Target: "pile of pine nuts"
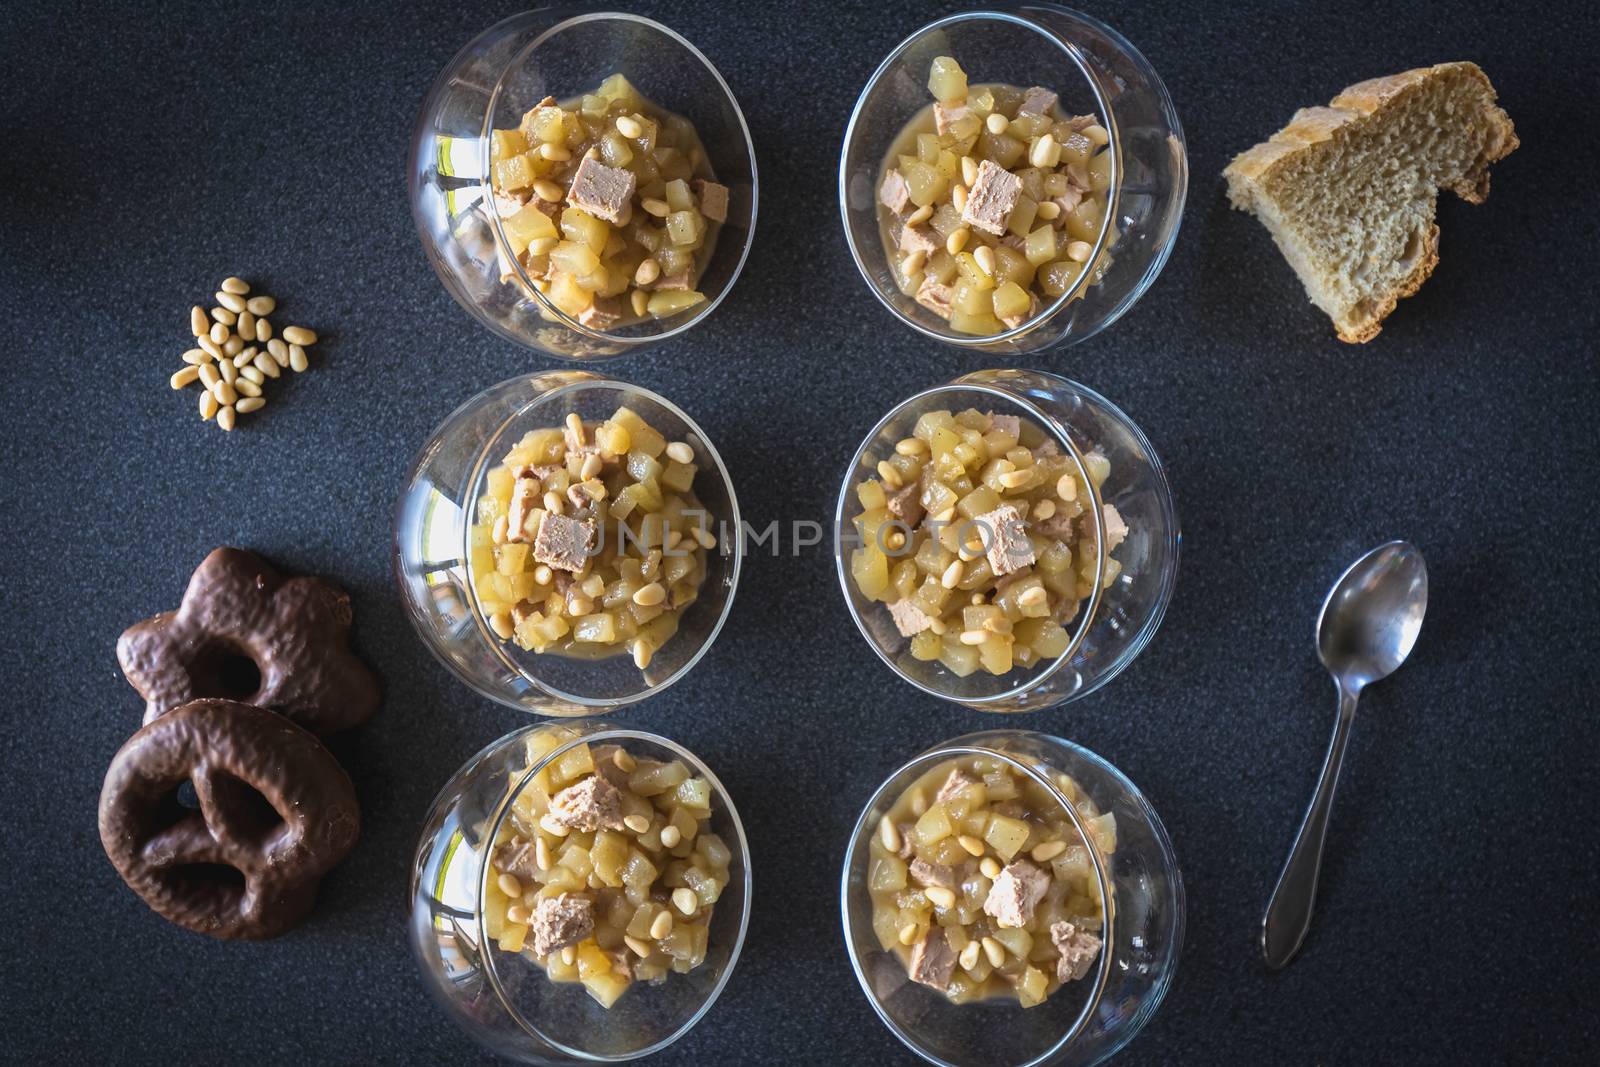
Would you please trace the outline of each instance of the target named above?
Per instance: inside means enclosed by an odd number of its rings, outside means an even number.
[[[177,391],[198,380],[203,390],[199,399],[199,414],[203,420],[214,419],[225,432],[234,429],[237,416],[257,411],[267,403],[262,391],[267,379],[278,379],[284,370],[302,372],[310,367],[305,349],[317,341],[315,331],[299,326],[288,326],[277,337],[267,316],[277,308],[274,297],[263,295],[248,297],[250,285],[238,277],[225,278],[215,295],[216,305],[208,312],[198,304],[191,309],[190,327],[197,346],[181,354],[185,365],[170,377],[170,387]]]

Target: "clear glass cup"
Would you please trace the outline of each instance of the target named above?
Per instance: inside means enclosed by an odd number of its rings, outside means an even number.
[[[1080,698],[1101,687],[1128,666],[1154,635],[1163,618],[1176,582],[1181,536],[1173,498],[1163,465],[1140,428],[1111,402],[1083,385],[1041,371],[989,370],[968,374],[909,398],[887,414],[867,436],[850,463],[837,501],[835,520],[835,567],[853,619],[873,649],[901,678],[925,692],[981,711],[1006,712],[1032,711]],[[1106,574],[1106,536],[1102,504],[1114,504],[1129,528],[1126,538],[1112,553],[1121,570],[1107,588],[1096,587],[1067,626],[1072,629],[1071,642],[1059,657],[997,676],[980,669],[962,679],[937,662],[914,659],[884,604],[864,598],[849,571],[849,557],[857,542],[853,519],[863,511],[855,486],[876,474],[877,462],[888,457],[925,412],[944,409],[956,412],[968,408],[1015,416],[1038,427],[1072,459],[1091,494],[1097,533],[1097,577]],[[1110,463],[1110,475],[1097,490],[1085,467],[1085,453],[1098,449]]]
[[[1175,243],[1186,197],[1188,170],[1182,126],[1164,85],[1146,59],[1115,30],[1088,16],[1054,4],[1029,2],[955,14],[936,20],[911,35],[890,53],[864,87],[847,127],[838,176],[839,205],[847,241],[862,276],[879,300],[906,325],[938,341],[980,351],[1018,354],[1084,340],[1115,322],[1154,283]],[[1105,251],[1109,261],[1102,280],[1081,290],[1073,288],[1020,327],[989,337],[954,332],[947,322],[900,291],[880,235],[876,188],[886,156],[905,125],[932,100],[927,88],[930,64],[937,55],[955,56],[975,84],[992,83],[1047,87],[1059,93],[1065,114],[1095,114],[1108,132],[1111,168],[1108,210],[1088,262],[1099,264]]]
[[[443,421],[421,448],[408,473],[397,510],[393,554],[394,571],[410,619],[430,651],[472,689],[503,704],[539,714],[562,716],[596,715],[659,693],[687,673],[716,639],[731,608],[743,557],[742,523],[729,473],[705,432],[676,405],[649,390],[575,369],[523,376],[500,383],[471,398]],[[527,430],[561,426],[572,412],[587,421],[604,419],[625,404],[664,435],[692,446],[699,469],[692,488],[708,515],[706,522],[719,544],[707,553],[707,572],[698,600],[685,609],[677,634],[665,643],[641,672],[627,653],[599,659],[527,652],[494,636],[477,599],[470,571],[468,545],[475,509],[489,473]]]
[[[845,857],[841,889],[841,907],[846,947],[860,985],[883,1023],[917,1055],[946,1067],[1011,1067],[1015,1065],[1085,1065],[1101,1062],[1126,1045],[1152,1017],[1172,981],[1183,941],[1186,914],[1182,878],[1170,840],[1150,803],[1124,774],[1096,754],[1063,739],[1039,733],[1003,730],[966,735],[937,745],[898,768],[874,793],[852,832]],[[900,957],[882,947],[873,929],[869,874],[869,843],[884,816],[908,787],[942,761],[974,755],[995,757],[1046,788],[1069,816],[1089,848],[1105,917],[1104,948],[1086,978],[1065,985],[1038,1006],[1024,1009],[1015,999],[959,1005],[932,989],[910,981]],[[1100,811],[1115,816],[1115,852],[1103,854],[1054,776],[1069,775]]]
[[[750,248],[757,211],[757,168],[749,131],[730,89],[708,59],[681,35],[656,22],[633,14],[554,7],[517,14],[480,33],[449,62],[427,95],[413,135],[408,164],[410,201],[426,255],[448,291],[471,315],[500,336],[561,359],[590,360],[620,355],[677,336],[703,320],[727,295],[742,270]],[[612,73],[623,73],[652,102],[693,121],[719,182],[730,188],[729,213],[698,285],[707,301],[678,315],[605,330],[585,326],[553,306],[511,256],[512,278],[502,282],[504,237],[489,187],[491,131],[517,127],[523,114],[547,95],[562,100],[591,91]]]
[[[663,737],[615,725],[585,722],[527,726],[495,741],[469,760],[442,789],[425,820],[410,875],[408,939],[431,995],[472,1038],[498,1054],[529,1064],[565,1064],[632,1059],[661,1050],[680,1038],[704,1016],[728,982],[742,947],[752,902],[748,846],[738,814],[719,780],[693,753]],[[501,950],[485,919],[486,891],[492,865],[487,862],[513,801],[537,772],[578,744],[614,743],[635,755],[664,761],[681,760],[712,786],[712,827],[732,852],[729,883],[713,909],[705,963],[686,974],[672,973],[659,985],[637,982],[606,1010],[577,983],[553,983],[529,955]],[[552,730],[561,741],[544,756],[530,762],[528,741],[537,736],[544,747]]]

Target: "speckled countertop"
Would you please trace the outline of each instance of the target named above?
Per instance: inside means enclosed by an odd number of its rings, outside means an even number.
[[[1600,47],[1594,11],[1570,4],[1378,4],[1160,3],[1090,6],[1138,45],[1165,78],[1186,126],[1193,178],[1183,231],[1166,273],[1120,325],[1088,343],[1033,360],[1106,393],[1143,426],[1172,470],[1185,537],[1182,573],[1166,626],[1129,672],[1094,697],[1027,720],[1101,752],[1146,790],[1172,834],[1188,886],[1188,938],[1170,997],[1125,1060],[1170,1064],[1558,1062],[1595,1048],[1596,736],[1596,360],[1593,96],[1572,77]],[[477,1054],[426,997],[403,941],[405,876],[418,825],[437,788],[476,749],[524,720],[472,696],[423,651],[402,615],[388,570],[390,512],[407,462],[436,421],[477,389],[541,363],[469,322],[426,266],[405,204],[405,147],[423,91],[454,49],[513,7],[354,3],[34,4],[8,11],[0,41],[0,312],[10,356],[1,383],[9,756],[0,782],[13,930],[0,954],[5,1055],[27,1062],[466,1062]],[[363,799],[367,832],[307,925],[273,944],[222,944],[166,926],[124,888],[99,849],[93,814],[103,768],[141,715],[112,655],[125,625],[175,604],[193,565],[222,542],[255,547],[288,570],[332,575],[354,593],[357,647],[384,679],[386,706],[344,755]],[[834,205],[834,168],[849,107],[881,56],[945,6],[888,1],[868,6],[640,4],[701,46],[733,86],[755,135],[764,182],[757,246],[732,298],[688,338],[607,368],[681,402],[716,439],[751,520],[825,518],[853,446],[900,397],[979,365],[896,326],[849,264]],[[687,681],[625,718],[685,742],[717,769],[740,806],[753,842],[757,898],[744,956],[721,1002],[658,1063],[911,1062],[856,989],[837,928],[836,885],[846,830],[880,778],[915,750],[994,721],[920,696],[886,672],[850,625],[826,551],[749,559],[727,631]],[[1355,79],[1462,57],[1488,70],[1523,139],[1482,208],[1444,200],[1439,271],[1366,348],[1340,346],[1255,222],[1228,211],[1218,174],[1229,157]],[[1282,975],[1264,971],[1255,942],[1261,909],[1312,786],[1332,722],[1333,692],[1313,657],[1310,626],[1324,588],[1361,549],[1403,535],[1426,550],[1434,600],[1411,664],[1364,699],[1334,820],[1317,922],[1301,959]],[[230,437],[197,422],[191,396],[168,391],[188,306],[231,272],[251,277],[324,333],[321,362]]]

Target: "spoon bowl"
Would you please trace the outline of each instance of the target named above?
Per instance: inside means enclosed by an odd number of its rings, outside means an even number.
[[[1346,679],[1358,689],[1393,673],[1406,660],[1418,636],[1427,605],[1428,583],[1426,565],[1420,550],[1406,541],[1392,541],[1372,550],[1352,564],[1335,583],[1324,603],[1317,622],[1317,646],[1320,660],[1336,679]]]

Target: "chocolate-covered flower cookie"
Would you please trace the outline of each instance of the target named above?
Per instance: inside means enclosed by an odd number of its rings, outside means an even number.
[[[98,820],[102,845],[121,876],[150,907],[177,925],[218,938],[261,939],[277,936],[300,922],[311,909],[321,877],[348,854],[359,836],[359,810],[352,782],[319,740],[275,713],[229,700],[192,701],[163,715],[136,732],[114,757],[102,788]],[[192,786],[199,810],[183,805],[179,791],[186,781]]]
[[[117,655],[125,676],[146,701],[146,724],[173,708],[198,698],[222,698],[269,708],[320,735],[358,726],[372,715],[380,700],[376,678],[349,650],[348,635],[352,617],[349,596],[320,578],[305,577],[285,580],[274,568],[251,552],[226,547],[215,549],[192,575],[180,607],[131,626],[118,640]]]

